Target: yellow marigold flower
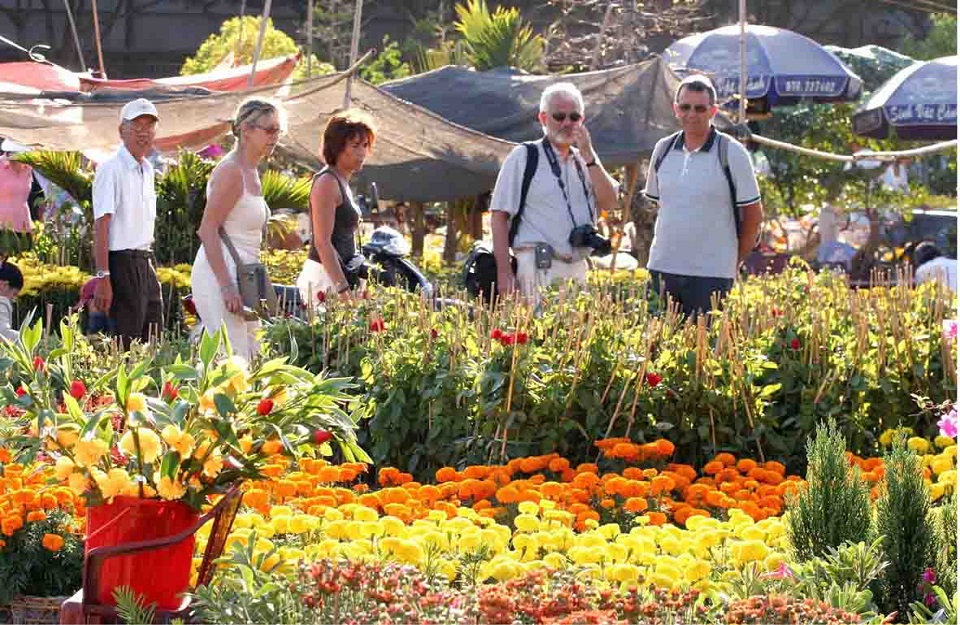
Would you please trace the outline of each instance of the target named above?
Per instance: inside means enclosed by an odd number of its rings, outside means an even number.
[[[107,443],[95,438],[87,438],[77,442],[74,451],[74,460],[78,467],[91,467],[96,465],[99,461],[107,452],[109,448]]]
[[[778,570],[785,561],[784,555],[782,553],[774,552],[768,555],[764,560],[763,566],[768,571],[772,572]]]
[[[765,559],[769,552],[769,549],[766,544],[758,540],[749,540],[745,541],[739,541],[731,543],[731,555],[736,562],[741,563],[746,563]]]
[[[173,424],[168,424],[161,432],[162,439],[174,450],[178,453],[181,458],[187,458],[189,457],[195,443],[194,437],[187,432],[182,431],[179,427]]]
[[[106,473],[99,470],[94,470],[93,474],[96,482],[103,496],[107,501],[111,501],[116,495],[129,495],[135,493],[136,488],[128,472],[122,468],[112,468]]]
[[[539,518],[531,514],[520,514],[513,520],[518,531],[525,532],[534,532],[538,530],[540,526]]]
[[[287,516],[282,516],[271,519],[270,523],[276,534],[284,534],[290,532],[290,523],[291,517]]]
[[[254,442],[251,436],[246,435],[239,439],[241,449],[244,454],[249,454],[252,448]]]
[[[711,569],[710,564],[703,560],[694,560],[684,568],[684,577],[689,583],[694,583],[706,578],[710,575]]]
[[[174,480],[167,476],[163,476],[160,480],[157,486],[157,492],[162,499],[169,500],[177,500],[183,497],[186,493],[186,489],[184,485],[178,481]]]
[[[556,552],[550,552],[543,559],[545,564],[551,568],[561,570],[567,566],[567,559],[564,554]]]
[[[76,465],[73,460],[65,456],[62,456],[57,459],[55,468],[57,479],[61,481],[67,480],[73,472],[76,467]]]
[[[41,544],[46,550],[53,552],[59,551],[64,546],[65,542],[64,538],[58,534],[46,533],[42,538]]]
[[[935,474],[939,475],[954,468],[954,464],[952,458],[942,455],[934,456],[930,463],[930,467]]]
[[[885,447],[892,445],[893,436],[895,435],[896,431],[892,429],[888,429],[883,432],[878,439],[880,444]]]
[[[956,445],[956,440],[951,437],[942,435],[938,435],[935,439],[934,442],[937,447],[943,449],[948,447],[952,445]]]
[[[520,513],[530,515],[537,515],[539,512],[539,507],[537,503],[529,501],[523,501],[518,504],[518,509]]]
[[[62,427],[57,430],[56,436],[57,443],[61,449],[70,449],[79,441],[79,430],[75,427]]]
[[[68,485],[71,490],[78,495],[84,493],[88,486],[88,479],[83,473],[77,472],[69,474]]]
[[[212,479],[217,477],[223,468],[223,458],[219,451],[214,451],[207,459],[204,463],[203,470],[204,475]]]
[[[126,405],[126,410],[128,413],[138,411],[144,413],[147,411],[147,407],[146,396],[142,393],[134,392],[129,395]]]
[[[910,437],[907,441],[907,447],[918,454],[926,454],[930,446],[929,441],[921,437]]]
[[[162,451],[161,440],[157,434],[148,428],[144,427],[128,429],[121,438],[119,445],[120,449],[130,456],[138,456],[137,451],[137,441],[139,441],[139,456],[145,464],[149,464],[154,463],[159,457]]]
[[[942,483],[951,486],[956,486],[957,480],[957,469],[951,469],[941,473],[938,477],[938,483]]]
[[[946,493],[947,488],[947,484],[938,482],[931,485],[930,488],[930,495],[931,501],[937,501],[943,497]]]
[[[640,574],[640,568],[631,564],[617,564],[607,568],[607,575],[609,580],[622,583],[629,582],[636,582]]]

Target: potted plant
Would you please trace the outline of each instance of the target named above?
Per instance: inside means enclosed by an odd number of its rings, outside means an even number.
[[[222,332],[201,338],[196,364],[179,362],[161,371],[145,360],[128,369],[124,364],[95,381],[85,381],[74,367],[71,356],[75,343],[83,340],[69,320],[61,325],[62,344],[44,360],[36,354],[42,333],[39,323],[23,329],[17,342],[0,347],[0,369],[7,368],[14,377],[1,391],[5,401],[19,412],[24,433],[11,439],[14,454],[28,460],[45,453],[55,466],[56,478],[81,496],[87,508],[86,549],[172,536],[194,525],[201,511],[223,494],[247,480],[261,480],[275,455],[331,454],[335,442],[347,460],[370,460],[356,442],[354,418],[343,409],[351,397],[344,392],[350,385],[343,379],[326,379],[276,359],[254,366],[231,356]],[[107,559],[99,576],[99,602],[112,605],[114,587],[127,586],[161,609],[176,609],[189,583],[194,544],[192,538],[164,550]],[[218,359],[222,339],[228,356]]]
[[[7,450],[0,450],[0,558],[0,605],[10,605],[13,623],[55,623],[62,599],[80,587],[83,561],[82,521],[83,503],[70,489],[48,484],[54,470],[48,465],[25,466],[13,463]]]

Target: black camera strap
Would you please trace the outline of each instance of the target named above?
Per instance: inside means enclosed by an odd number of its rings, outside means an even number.
[[[545,136],[543,140],[544,150],[551,170],[559,186],[565,200],[569,215],[574,228],[578,227],[572,208],[572,205],[561,172],[559,161],[550,142]],[[583,169],[575,154],[571,154],[586,198],[588,212],[590,217],[590,223],[592,226],[595,220],[593,209],[590,201],[591,196]]]

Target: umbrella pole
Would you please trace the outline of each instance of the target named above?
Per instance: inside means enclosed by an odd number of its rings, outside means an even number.
[[[70,0],[64,0],[65,9],[74,42],[76,46],[81,71],[86,71],[87,69],[84,58],[73,14],[73,11],[70,4]]]
[[[97,0],[91,0],[91,8],[93,16],[93,20],[95,35],[95,41],[99,64],[101,77],[105,79],[107,78],[103,57],[101,41],[101,37],[99,21],[98,17]]]
[[[248,79],[248,88],[253,87],[256,73],[256,68],[260,55],[267,25],[267,21],[270,15],[272,0],[265,0],[258,37],[251,66],[251,73]]]
[[[352,69],[358,56],[363,0],[356,0],[355,9],[353,19],[353,25],[349,64]],[[348,76],[347,79],[344,97],[343,108],[349,108],[351,101],[351,92],[354,68]]]
[[[314,0],[308,0],[307,7],[307,75],[308,79],[312,77],[312,66],[313,34],[313,26]]]
[[[739,93],[739,101],[738,105],[739,113],[739,122],[742,124],[746,122],[747,99],[746,98],[747,69],[746,48],[746,0],[739,0],[740,51],[740,70]]]

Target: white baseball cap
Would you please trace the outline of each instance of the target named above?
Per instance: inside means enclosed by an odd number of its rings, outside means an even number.
[[[0,145],[0,152],[9,153],[29,152],[31,148],[16,142],[10,139],[4,139]]]
[[[154,104],[150,101],[144,98],[139,98],[124,105],[120,114],[121,121],[127,121],[135,119],[143,115],[148,115],[153,117],[159,121],[159,114]]]

